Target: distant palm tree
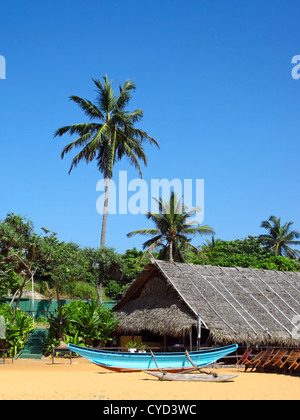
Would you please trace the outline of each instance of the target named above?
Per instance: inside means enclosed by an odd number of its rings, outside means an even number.
[[[220,239],[215,239],[214,235],[213,237],[212,235],[211,241],[207,239],[206,240],[206,244],[203,245],[203,248],[208,249],[212,249],[221,243],[223,241]]]
[[[300,233],[294,230],[290,230],[290,229],[294,222],[289,222],[281,225],[281,218],[276,218],[275,216],[271,216],[268,220],[263,221],[261,224],[261,228],[264,228],[268,230],[268,234],[263,234],[258,237],[258,240],[269,250],[274,251],[275,255],[279,256],[282,255],[287,256],[291,258],[297,258],[300,254],[300,252],[290,247],[290,245],[299,245],[300,241],[294,239],[300,238]]]
[[[155,199],[159,206],[159,213],[147,212],[147,218],[154,222],[156,229],[142,229],[131,232],[127,234],[128,238],[134,235],[138,235],[153,236],[143,244],[143,249],[148,248],[146,252],[153,251],[160,248],[159,258],[163,259],[167,259],[171,262],[175,260],[184,261],[183,249],[188,248],[192,249],[196,252],[198,252],[197,248],[190,244],[192,237],[196,235],[214,234],[214,230],[208,226],[201,226],[194,220],[188,219],[200,209],[195,207],[188,211],[186,207],[182,203],[182,199],[177,199],[176,195],[173,191],[167,204],[161,197],[159,200]]]
[[[75,148],[81,148],[80,152],[73,158],[69,173],[77,166],[80,161],[85,161],[88,163],[95,160],[100,171],[104,176],[105,180],[105,195],[101,236],[100,246],[105,248],[109,197],[110,185],[110,181],[113,175],[113,168],[114,164],[125,156],[129,158],[130,163],[138,169],[140,176],[142,175],[139,159],[146,165],[147,163],[147,158],[144,152],[143,143],[146,140],[159,147],[157,141],[151,137],[143,130],[135,128],[135,124],[143,118],[143,111],[139,109],[129,113],[125,108],[131,98],[131,94],[135,89],[134,83],[130,80],[125,81],[124,85],[119,87],[119,95],[117,96],[112,87],[113,81],[109,82],[107,76],[104,76],[104,85],[98,79],[92,79],[97,88],[96,90],[97,94],[96,104],[86,99],[74,95],[70,96],[71,100],[79,105],[91,122],[65,126],[58,129],[53,136],[61,136],[67,133],[71,135],[76,134],[80,136],[62,149],[62,158]]]

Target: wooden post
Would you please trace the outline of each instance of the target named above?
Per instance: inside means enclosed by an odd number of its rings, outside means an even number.
[[[164,334],[163,339],[163,351],[166,352],[167,348],[167,338],[166,334]]]
[[[197,322],[197,350],[200,350],[201,336],[201,319],[200,315],[198,315]]]
[[[189,332],[189,339],[190,347],[190,351],[192,351],[192,327],[190,327]]]

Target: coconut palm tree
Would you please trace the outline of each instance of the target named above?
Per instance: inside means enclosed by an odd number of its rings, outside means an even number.
[[[208,226],[201,226],[194,220],[188,219],[200,209],[195,207],[189,211],[182,203],[182,198],[177,199],[176,193],[172,192],[168,203],[161,198],[159,200],[155,199],[159,206],[159,213],[147,212],[147,218],[153,221],[156,227],[155,229],[142,229],[131,232],[127,234],[128,238],[134,235],[138,235],[152,236],[152,238],[146,241],[143,245],[143,249],[147,248],[146,253],[153,251],[160,248],[159,259],[167,259],[171,262],[175,260],[184,261],[184,256],[183,251],[187,248],[193,249],[196,252],[200,252],[190,242],[192,238],[197,235],[214,234],[214,230]]]
[[[146,165],[148,161],[143,148],[143,144],[146,140],[159,147],[157,141],[142,130],[135,127],[135,124],[143,118],[143,111],[140,109],[130,112],[125,109],[131,98],[131,94],[136,88],[134,84],[131,80],[126,80],[123,86],[119,85],[119,95],[116,95],[112,87],[113,82],[108,80],[108,76],[104,76],[104,85],[100,80],[92,79],[96,87],[97,96],[95,104],[88,100],[74,95],[70,96],[70,100],[78,104],[90,121],[85,123],[76,124],[62,127],[55,132],[54,136],[61,136],[67,133],[71,135],[75,134],[79,136],[73,141],[64,147],[61,155],[62,159],[68,153],[78,148],[80,149],[79,153],[73,157],[69,173],[82,161],[89,163],[95,160],[98,168],[103,175],[105,180],[105,194],[102,226],[100,246],[105,248],[108,209],[110,185],[110,181],[113,175],[113,168],[114,164],[125,156],[129,159],[130,163],[136,167],[141,177],[142,175],[141,169],[139,161],[141,161]]]
[[[300,233],[294,230],[290,230],[294,222],[289,222],[281,225],[281,218],[277,218],[271,215],[269,219],[262,222],[260,227],[267,229],[268,233],[260,235],[257,239],[269,250],[274,251],[275,255],[279,256],[282,255],[292,258],[296,258],[299,257],[300,253],[299,251],[292,248],[289,246],[300,245],[300,240],[294,240],[300,238]]]
[[[206,244],[205,244],[201,247],[207,249],[212,249],[214,248],[222,242],[222,240],[220,239],[216,239],[214,238],[216,237],[212,236],[211,240],[206,239]]]

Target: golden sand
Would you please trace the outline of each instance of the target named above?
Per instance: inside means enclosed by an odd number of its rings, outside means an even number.
[[[122,400],[221,400],[284,400],[289,399],[300,400],[300,377],[281,374],[273,374],[250,372],[243,372],[243,369],[224,368],[216,370],[220,374],[239,374],[231,382],[221,383],[187,382],[163,382],[143,372],[133,373],[115,373],[100,368],[85,359],[77,358],[70,365],[68,360],[58,359],[52,364],[51,359],[33,360],[18,359],[12,363],[8,359],[4,365],[0,363],[0,400]]]

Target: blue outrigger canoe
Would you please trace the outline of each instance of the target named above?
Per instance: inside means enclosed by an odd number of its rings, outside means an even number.
[[[72,344],[68,344],[68,348],[72,351],[99,366],[107,369],[119,372],[130,372],[146,370],[151,371],[155,371],[159,368],[168,372],[181,372],[187,370],[191,370],[193,366],[188,359],[186,353],[182,352],[177,352],[153,353],[154,357],[149,353],[138,353],[122,352],[88,348]],[[193,362],[198,367],[202,367],[211,364],[237,350],[238,346],[237,344],[227,346],[198,351],[190,351],[189,355]]]

